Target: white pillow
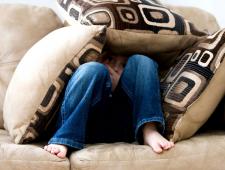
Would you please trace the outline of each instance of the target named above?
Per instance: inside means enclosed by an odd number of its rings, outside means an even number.
[[[49,122],[52,116],[57,110],[55,105],[59,104],[58,98],[64,87],[68,78],[79,64],[79,59],[85,57],[89,54],[93,55],[93,51],[96,51],[96,54],[100,52],[101,48],[100,43],[96,37],[103,31],[103,26],[87,26],[76,24],[77,25],[61,28],[49,34],[34,45],[26,54],[19,64],[14,74],[7,90],[4,105],[4,125],[8,130],[11,136],[15,139],[15,143],[24,143],[36,139]]]

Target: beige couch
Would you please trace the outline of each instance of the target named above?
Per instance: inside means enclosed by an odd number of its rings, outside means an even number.
[[[43,142],[20,145],[14,144],[7,131],[3,128],[2,115],[2,104],[4,100],[4,94],[14,70],[19,61],[26,51],[37,41],[49,32],[54,30],[63,26],[52,11],[45,8],[30,7],[28,11],[24,5],[17,8],[10,6],[7,14],[0,17],[0,36],[3,40],[0,40],[1,44],[0,51],[0,91],[1,89],[0,108],[0,170],[42,170],[46,169],[51,170],[113,170],[182,170],[188,169],[203,170],[221,170],[225,169],[225,141],[225,131],[208,131],[204,133],[196,134],[193,138],[176,143],[174,148],[161,154],[154,154],[150,147],[142,145],[122,143],[104,144],[97,144],[88,146],[84,149],[74,152],[67,159],[61,159],[43,150],[43,146],[47,142]],[[197,9],[172,7],[174,11],[182,14],[188,19],[192,19],[199,28],[213,32],[219,29],[218,25],[213,16]],[[30,29],[22,30],[24,24],[11,21],[9,27],[13,29],[7,30],[2,24],[7,23],[11,14],[10,20],[15,19],[26,22],[33,22],[25,25],[25,27]],[[17,12],[25,10],[27,18],[19,18]],[[0,14],[9,6],[0,5]],[[192,10],[195,11],[194,16],[198,16],[198,19],[192,15]],[[14,25],[17,29],[17,32],[13,31]],[[6,38],[7,41],[2,41]],[[12,39],[12,42],[7,42]],[[24,37],[28,39],[23,40]]]

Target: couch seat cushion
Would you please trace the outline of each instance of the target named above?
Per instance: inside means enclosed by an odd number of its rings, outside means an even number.
[[[14,144],[8,134],[5,130],[0,130],[0,169],[3,170],[31,170],[29,169],[36,170],[42,170],[46,169],[51,170],[69,170],[70,168],[69,160],[67,159],[61,159],[56,156],[52,155],[44,150],[42,149],[44,144],[38,144],[20,145]]]
[[[219,169],[225,169],[224,159],[225,149],[225,132],[217,132],[213,132],[197,135],[193,138],[176,143],[174,148],[161,154],[154,154],[150,147],[142,145],[120,143],[112,144],[98,144],[89,146],[85,149],[72,153],[71,158],[70,156],[71,168],[73,170],[97,170],[139,170],[137,169],[146,170],[179,170],[202,169],[206,170]]]

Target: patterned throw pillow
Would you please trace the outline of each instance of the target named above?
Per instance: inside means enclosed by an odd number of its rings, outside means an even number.
[[[108,27],[107,32],[107,39],[106,46],[113,52],[121,54],[126,54],[141,53],[150,56],[162,64],[170,66],[178,54],[184,49],[191,46],[197,41],[199,36],[206,35],[204,32],[199,31],[189,22],[179,15],[171,11],[167,8],[154,3],[154,1],[148,0],[58,0],[59,5],[63,10],[63,15],[66,21],[70,24],[77,22],[88,25],[105,25]]]
[[[162,81],[163,93],[163,102],[167,126],[167,134],[172,141],[177,141],[191,137],[209,118],[225,94],[225,58],[224,60],[225,52],[225,29],[223,29],[210,36],[206,37],[205,39],[200,41],[193,47],[185,51],[178,60],[179,61]]]
[[[35,44],[26,54],[18,65],[7,90],[4,105],[4,119],[6,128],[8,129],[10,134],[14,139],[15,143],[26,143],[34,140],[46,129],[59,108],[60,98],[65,85],[76,68],[80,63],[92,60],[96,60],[103,46],[105,34],[102,26],[85,26],[78,24],[76,25],[62,28],[52,32]]]

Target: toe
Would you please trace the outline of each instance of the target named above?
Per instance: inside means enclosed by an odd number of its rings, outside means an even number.
[[[52,147],[51,153],[54,154],[58,154],[59,153],[59,149],[56,147]]]
[[[173,142],[165,142],[162,146],[164,150],[168,150],[174,146]]]
[[[52,148],[50,145],[48,146],[47,147],[47,151],[50,152],[51,152]]]
[[[157,144],[153,145],[152,144],[152,148],[154,152],[158,153],[162,153],[163,150],[161,146]]]
[[[169,150],[172,146],[168,143],[166,148],[165,149],[165,150]]]
[[[62,151],[61,151],[56,155],[60,158],[65,158],[66,156],[66,152]]]
[[[169,146],[168,142],[162,141],[158,144],[160,145],[162,149],[167,150]]]

